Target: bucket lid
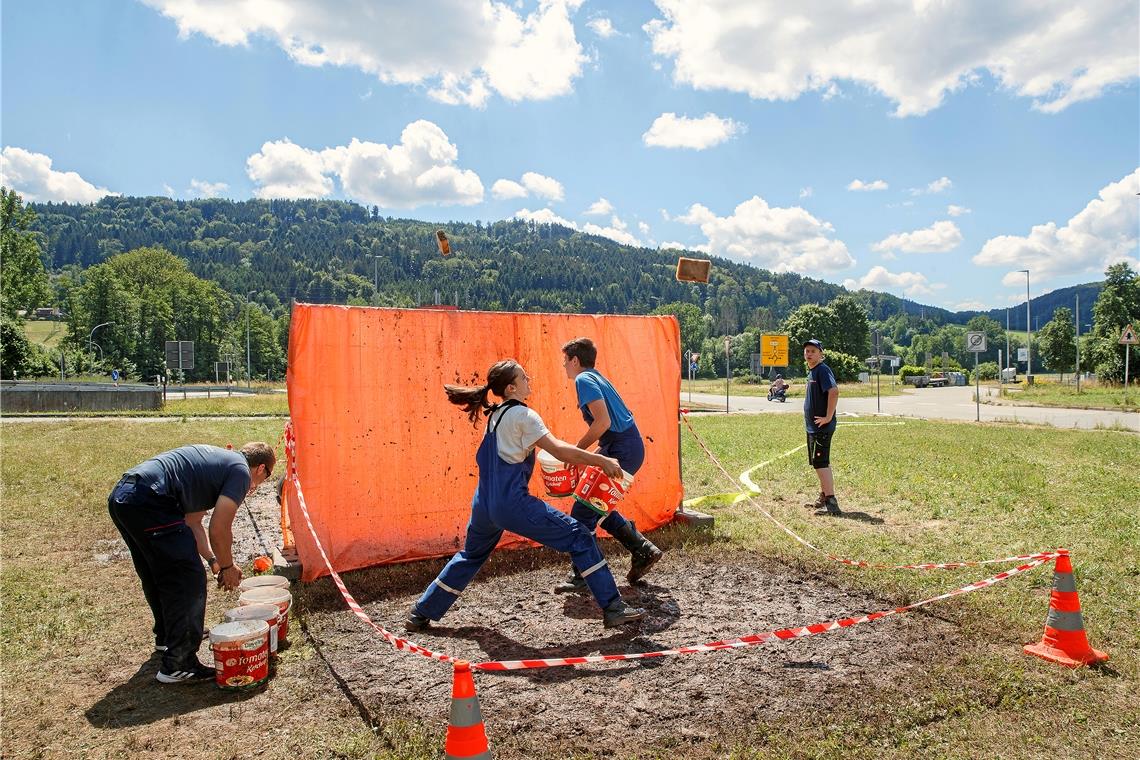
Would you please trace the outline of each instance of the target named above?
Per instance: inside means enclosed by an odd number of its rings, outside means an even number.
[[[283,576],[277,575],[261,575],[244,578],[239,585],[239,591],[245,591],[253,588],[262,587],[273,587],[288,588],[290,584],[289,580]]]
[[[289,591],[276,587],[268,586],[264,586],[242,592],[239,597],[239,604],[244,606],[254,604],[272,604],[291,603],[292,599],[292,595]]]
[[[210,631],[210,643],[237,642],[268,634],[269,628],[268,623],[262,620],[244,620],[234,622],[224,623],[214,626]]]
[[[280,611],[279,607],[274,604],[252,604],[231,609],[224,613],[223,619],[226,623],[247,620],[259,620],[276,622]]]

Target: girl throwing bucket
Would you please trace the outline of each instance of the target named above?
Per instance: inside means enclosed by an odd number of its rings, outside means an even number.
[[[516,361],[509,359],[495,363],[487,373],[487,383],[481,387],[444,386],[450,403],[463,407],[474,425],[481,409],[489,417],[485,433],[476,455],[479,477],[463,549],[455,554],[414,605],[406,621],[407,631],[422,631],[445,614],[493,551],[505,529],[570,555],[573,565],[603,611],[604,626],[609,628],[640,620],[646,611],[629,607],[621,598],[612,575],[589,529],[530,494],[527,488],[534,468],[536,445],[564,463],[599,466],[608,476],[621,477],[621,469],[616,460],[577,448],[554,437],[536,412],[523,403],[531,392],[529,377]],[[500,404],[488,404],[489,393],[505,400]]]

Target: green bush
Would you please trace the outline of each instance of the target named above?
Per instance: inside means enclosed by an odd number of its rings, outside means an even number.
[[[898,370],[898,375],[900,382],[905,382],[908,377],[914,376],[925,375],[927,373],[924,367],[912,365],[904,365]]]
[[[863,360],[855,356],[836,351],[827,351],[825,355],[825,361],[835,375],[837,382],[854,382],[858,380],[859,373],[867,371],[867,367]]]
[[[999,369],[996,362],[991,361],[978,364],[977,373],[979,379],[985,381],[998,379],[999,375]]]

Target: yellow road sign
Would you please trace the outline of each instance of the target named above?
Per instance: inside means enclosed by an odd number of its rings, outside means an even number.
[[[761,361],[762,366],[785,367],[789,365],[789,335],[763,334],[760,339]]]

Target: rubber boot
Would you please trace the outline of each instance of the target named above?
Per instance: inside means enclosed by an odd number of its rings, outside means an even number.
[[[588,587],[585,580],[576,568],[572,568],[566,579],[554,587],[555,593],[584,593],[588,592]]]
[[[627,526],[610,531],[612,536],[620,542],[632,554],[631,565],[627,578],[630,583],[634,583],[644,576],[662,557],[663,552],[636,529],[634,522],[629,521]]]
[[[619,597],[604,609],[603,619],[605,628],[611,628],[639,621],[645,617],[646,610],[629,606]]]

